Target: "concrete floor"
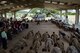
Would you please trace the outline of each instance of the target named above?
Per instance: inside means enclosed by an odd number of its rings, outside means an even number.
[[[15,37],[10,41],[8,41],[8,49],[4,51],[7,51],[5,52],[9,53],[9,50],[14,47],[15,44],[21,39],[22,39],[23,36],[26,36],[28,31],[33,30],[35,34],[38,30],[39,31],[42,33],[40,34],[42,34],[47,31],[49,31],[47,32],[51,35],[53,31],[56,32],[57,35],[59,30],[60,30],[64,31],[61,29],[60,29],[55,25],[50,22],[43,22],[39,25],[35,25],[37,24],[34,22],[33,23],[29,23],[29,28],[24,30],[24,31],[16,35],[16,37]],[[20,52],[22,53],[26,53],[27,51],[28,49],[29,51],[29,48],[31,45],[32,40],[27,40],[26,42],[28,43],[28,47],[26,47]],[[44,47],[44,42],[40,47],[38,53],[51,53],[49,52],[42,52],[42,48]],[[68,44],[65,40],[63,40],[65,48],[66,51]],[[69,35],[70,35],[69,32],[64,32]],[[31,52],[34,53],[34,52],[35,51]],[[53,47],[52,46],[52,48],[53,48]],[[1,50],[2,50],[2,49],[1,48]]]

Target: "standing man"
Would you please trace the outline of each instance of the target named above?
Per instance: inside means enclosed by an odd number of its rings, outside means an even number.
[[[5,27],[4,26],[1,32],[1,37],[3,49],[7,49],[7,35]]]

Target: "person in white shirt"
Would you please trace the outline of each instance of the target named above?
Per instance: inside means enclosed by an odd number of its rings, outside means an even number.
[[[51,52],[52,53],[62,53],[62,50],[58,47],[56,43],[55,43],[53,48]]]
[[[45,43],[45,46],[48,52],[50,51],[51,47],[54,43],[54,41],[49,37],[48,37]]]
[[[78,51],[75,46],[74,46],[71,44],[69,44],[69,48],[68,46],[66,53],[78,53]]]
[[[6,29],[3,27],[1,34],[2,40],[1,38],[2,42],[3,49],[7,49],[7,36]]]

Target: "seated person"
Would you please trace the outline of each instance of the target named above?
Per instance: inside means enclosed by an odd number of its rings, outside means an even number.
[[[44,41],[45,42],[49,36],[50,36],[48,32],[45,32],[42,36],[42,41]]]
[[[32,47],[33,50],[37,53],[40,46],[40,42],[37,38],[37,40],[33,40]]]
[[[75,46],[74,46],[70,43],[68,48],[67,49],[66,53],[78,53],[78,51]]]
[[[79,35],[80,33],[80,32],[78,28],[76,28],[76,31]]]
[[[51,52],[52,53],[62,53],[62,50],[58,47],[56,43],[55,43],[53,48]]]
[[[53,34],[51,36],[52,39],[56,44],[56,40],[58,37],[55,33],[54,31]]]
[[[28,32],[26,37],[24,38],[28,39],[33,38],[34,35],[33,30]]]
[[[64,38],[66,41],[70,42],[70,37],[63,32],[61,31],[59,31],[60,38]]]
[[[62,37],[66,35],[63,31],[59,31],[59,34],[60,38],[64,38]]]
[[[64,50],[64,45],[63,41],[59,38],[57,40],[58,47],[62,50],[62,53],[66,52]]]
[[[79,39],[79,44],[77,49],[78,49],[80,53],[80,37]]]
[[[72,43],[77,49],[79,44],[79,43],[76,37],[74,36],[73,36],[70,43]]]
[[[38,39],[40,42],[41,43],[42,36],[41,35],[40,31],[39,31],[35,34],[34,39]]]
[[[78,38],[80,38],[80,34],[76,32],[74,32],[75,36]]]
[[[7,31],[8,39],[11,40],[12,40],[12,34],[13,36],[12,31],[12,30],[11,26],[9,26]]]
[[[41,38],[41,34],[39,30],[35,35],[35,38]]]
[[[73,32],[75,32],[75,24],[73,24],[71,30]]]
[[[48,52],[49,51],[51,50],[51,46],[55,43],[54,42],[50,37],[48,37],[45,43],[45,46]]]

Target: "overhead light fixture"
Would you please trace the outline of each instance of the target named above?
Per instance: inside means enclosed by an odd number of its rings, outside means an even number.
[[[7,3],[7,1],[1,1],[0,3],[3,4]]]
[[[64,3],[59,3],[60,5],[64,5]]]
[[[73,3],[69,3],[66,5],[71,5]]]
[[[53,4],[57,4],[57,2],[52,2]]]
[[[45,1],[45,3],[50,3],[50,1]]]
[[[10,10],[9,12],[11,12]]]
[[[21,7],[24,7],[22,4]]]
[[[19,6],[16,7],[19,8]]]

